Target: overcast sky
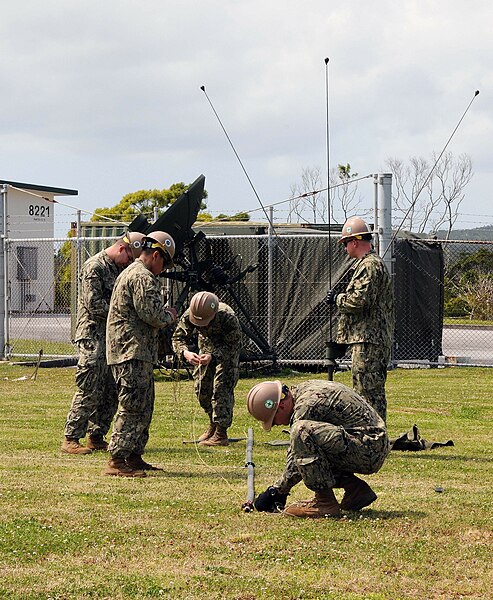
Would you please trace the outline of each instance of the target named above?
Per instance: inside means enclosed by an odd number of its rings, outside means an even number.
[[[2,2],[0,22],[0,179],[77,189],[80,195],[60,200],[85,209],[114,205],[127,193],[141,189],[164,188],[179,180],[189,184],[203,172],[209,194],[208,207],[212,214],[258,209],[258,202],[200,86],[204,86],[264,206],[288,198],[304,167],[321,167],[326,182],[326,132],[325,57],[329,57],[330,166],[347,162],[359,176],[386,171],[385,159],[439,154],[477,89],[481,90],[448,148],[456,156],[466,152],[472,159],[475,176],[468,187],[457,226],[475,227],[493,223],[491,146],[493,141],[493,10],[491,0],[387,1],[189,0],[19,0]],[[371,180],[363,180],[358,189],[366,207],[371,206],[373,195]],[[278,209],[275,219],[282,222],[287,214]]]

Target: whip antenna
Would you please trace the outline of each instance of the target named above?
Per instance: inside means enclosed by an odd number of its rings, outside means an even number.
[[[466,115],[475,99],[480,94],[479,90],[476,90],[472,98],[448,139],[442,150],[417,193],[413,201],[406,212],[399,226],[394,233],[382,257],[383,259],[390,248],[391,248],[396,237],[403,226],[406,219],[416,203],[421,193],[428,183],[433,173],[450,142],[454,136]]]
[[[326,145],[327,167],[327,204],[328,216],[327,220],[329,233],[329,240],[328,255],[329,269],[328,273],[329,277],[329,290],[332,290],[332,264],[333,260],[331,226],[331,217],[332,205],[330,193],[330,146],[329,91],[329,57],[324,59],[325,65],[325,79],[326,101]],[[334,372],[337,365],[336,360],[344,355],[346,350],[346,346],[333,341],[333,328],[332,324],[333,310],[333,305],[329,303],[328,310],[329,325],[328,340],[326,343],[326,357],[328,374],[328,380],[332,382]]]
[[[326,103],[326,147],[327,169],[327,205],[328,217],[327,219],[329,235],[329,247],[328,251],[329,267],[329,289],[332,289],[332,255],[331,232],[331,208],[332,210],[330,191],[330,148],[329,103],[329,69],[328,67],[329,59],[328,56],[325,60],[325,81]],[[330,304],[329,311],[329,341],[332,341],[332,307]]]
[[[269,215],[264,206],[257,192],[255,187],[248,174],[239,155],[222,122],[214,106],[207,93],[204,85],[200,86],[200,88],[203,92],[213,111],[234,153],[249,183],[271,227],[274,227]]]

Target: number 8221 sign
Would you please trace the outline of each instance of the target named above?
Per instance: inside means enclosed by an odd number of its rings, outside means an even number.
[[[30,204],[28,208],[28,212],[29,216],[36,218],[49,218],[50,214],[50,207],[48,206],[34,204]]]

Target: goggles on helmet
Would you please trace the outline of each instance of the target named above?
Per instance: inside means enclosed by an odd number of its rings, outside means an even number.
[[[165,244],[163,244],[156,240],[149,238],[145,238],[142,242],[142,247],[148,249],[156,249],[160,251],[165,254],[166,258],[171,259],[170,252],[171,243],[167,240]]]
[[[142,246],[142,244],[140,240],[136,240],[132,241],[129,239],[127,235],[124,235],[123,239],[122,237],[122,241],[129,245],[129,246],[133,248],[138,249]]]
[[[355,235],[351,237],[350,238],[341,240],[343,245],[346,246],[347,246],[348,243],[356,239],[357,240],[362,240],[364,236],[360,235]]]

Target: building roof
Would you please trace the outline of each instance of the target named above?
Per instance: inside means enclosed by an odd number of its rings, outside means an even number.
[[[193,230],[198,230],[213,235],[264,235],[268,233],[269,223],[261,222],[241,221],[237,222],[233,221],[210,221],[206,222],[198,221],[193,226]],[[275,234],[288,235],[298,234],[302,235],[317,234],[329,234],[328,226],[323,224],[274,223]],[[331,225],[331,234],[340,233],[342,229],[342,225]]]
[[[48,192],[52,193],[55,195],[78,195],[78,190],[54,187],[45,186],[36,184],[25,183],[6,180],[0,179],[0,185],[8,185],[22,189],[33,190]]]

